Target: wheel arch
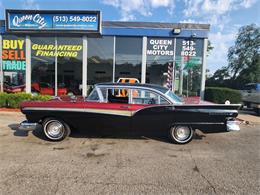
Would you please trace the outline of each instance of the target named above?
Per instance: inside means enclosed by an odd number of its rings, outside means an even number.
[[[65,123],[66,126],[67,124],[72,132],[75,128],[76,127],[72,125],[69,121],[65,120],[61,117],[53,115],[44,115],[44,117],[43,115],[39,121],[39,124],[43,124],[43,123],[46,119],[50,118],[62,121],[64,123]]]

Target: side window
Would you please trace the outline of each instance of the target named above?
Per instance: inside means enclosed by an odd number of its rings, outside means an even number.
[[[100,101],[98,93],[96,89],[94,89],[87,98],[87,101],[92,101],[96,102]]]
[[[168,101],[161,96],[153,92],[148,90],[132,89],[132,103],[135,104],[169,104]]]
[[[107,94],[107,102],[112,103],[123,103],[128,104],[129,98],[129,90],[127,89],[119,89],[115,88],[113,89],[108,89]]]
[[[105,102],[107,102],[107,93],[108,89],[106,88],[100,88],[101,93]]]
[[[156,94],[152,92],[147,90],[133,89],[132,90],[132,103],[135,104],[159,104],[159,95]]]
[[[160,96],[160,104],[162,105],[166,105],[170,104],[164,97]]]

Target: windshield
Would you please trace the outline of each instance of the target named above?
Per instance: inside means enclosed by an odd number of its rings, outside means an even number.
[[[175,103],[179,103],[179,104],[183,103],[182,99],[176,95],[170,90],[169,90],[164,94],[169,98]]]

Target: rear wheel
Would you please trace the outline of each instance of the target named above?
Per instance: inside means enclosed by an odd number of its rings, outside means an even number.
[[[68,125],[64,122],[60,120],[53,118],[48,118],[44,120],[43,125],[43,130],[45,135],[49,140],[56,141],[60,141],[64,139],[68,136],[70,135],[70,129]]]
[[[180,126],[174,126],[170,128],[169,135],[170,140],[174,143],[180,144],[184,144],[189,142],[191,141],[193,137],[194,131],[191,127],[187,126],[182,126],[182,125]]]

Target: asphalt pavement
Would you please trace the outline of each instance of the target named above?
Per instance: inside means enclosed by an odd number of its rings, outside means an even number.
[[[75,133],[63,142],[51,142],[44,140],[39,130],[32,132],[26,132],[17,130],[18,123],[25,119],[22,113],[0,112],[0,194],[121,194],[249,194],[258,194],[260,190],[260,124],[252,122],[248,124],[241,124],[241,131],[237,132],[204,134],[198,130],[193,141],[185,145],[170,144],[164,136],[152,137],[146,137],[141,135],[112,137],[108,136],[98,137],[89,137],[83,134]]]

